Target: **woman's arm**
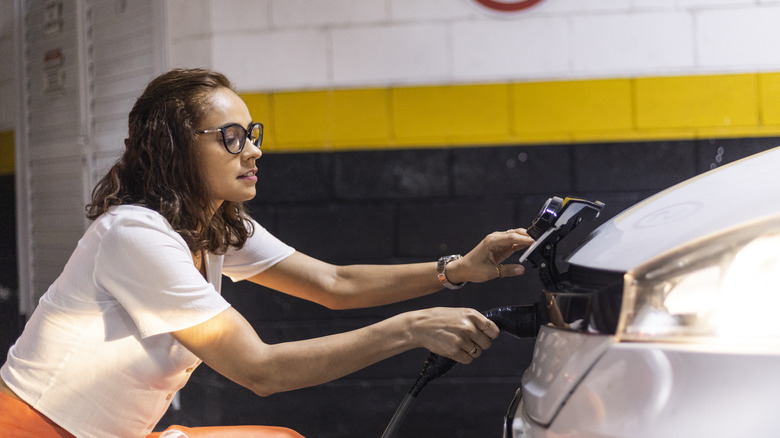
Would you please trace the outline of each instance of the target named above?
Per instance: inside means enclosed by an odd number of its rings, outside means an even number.
[[[335,309],[369,307],[402,301],[432,293],[443,288],[437,278],[437,262],[396,265],[358,265],[338,266],[326,263],[297,252],[268,270],[249,278],[253,282]],[[482,282],[499,277],[508,277],[523,274],[524,268],[518,264],[500,264],[514,253],[534,242],[523,228],[494,233],[487,236],[471,251],[462,258],[449,263],[445,269],[450,283],[473,282]]]
[[[404,313],[372,325],[352,331],[313,339],[275,344],[265,344],[251,326],[235,309],[229,308],[206,322],[172,333],[173,337],[219,373],[262,396],[324,383],[336,379],[394,355],[415,348],[421,347],[463,363],[469,363],[490,345],[499,332],[495,324],[473,309],[438,308]]]

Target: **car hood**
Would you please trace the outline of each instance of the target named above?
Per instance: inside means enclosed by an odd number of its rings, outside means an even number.
[[[625,272],[672,249],[720,231],[771,216],[780,215],[780,148],[775,148],[710,171],[671,187],[639,203],[606,222],[596,229],[581,246],[570,255],[567,261],[573,265],[607,271]]]

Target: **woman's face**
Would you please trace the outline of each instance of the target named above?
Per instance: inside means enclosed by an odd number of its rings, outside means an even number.
[[[195,146],[199,158],[200,172],[208,187],[215,210],[225,201],[241,202],[252,199],[256,193],[257,172],[256,161],[262,154],[259,148],[247,139],[242,152],[233,155],[225,148],[221,131],[197,134]],[[217,129],[230,124],[238,124],[246,129],[253,121],[245,104],[235,92],[226,88],[217,88],[207,99],[207,110],[197,131]]]

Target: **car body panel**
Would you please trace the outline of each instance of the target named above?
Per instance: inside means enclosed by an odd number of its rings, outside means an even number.
[[[667,189],[628,209],[600,226],[587,241],[568,258],[568,263],[601,270],[625,272],[680,245],[740,224],[780,213],[780,152],[779,147],[708,172]],[[753,188],[754,193],[746,193],[746,188]]]
[[[716,348],[694,348],[690,346],[649,343],[615,343],[600,357],[574,390],[549,427],[539,424],[527,415],[530,399],[525,399],[517,413],[521,416],[514,426],[518,436],[538,438],[571,437],[611,438],[618,437],[646,438],[667,437],[775,437],[780,429],[780,416],[777,412],[777,394],[776,377],[780,356],[763,354],[756,351],[720,351]]]
[[[613,336],[595,335],[560,330],[544,325],[539,331],[531,364],[522,377],[523,393],[527,402],[528,414],[536,423],[549,424],[574,388],[597,359],[603,354],[612,342]]]

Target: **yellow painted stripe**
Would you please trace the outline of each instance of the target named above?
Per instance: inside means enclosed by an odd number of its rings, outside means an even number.
[[[645,78],[635,79],[636,93],[634,104],[636,111],[636,127],[642,129],[718,128],[741,127],[756,127],[760,126],[759,113],[759,98],[758,75],[739,75],[688,77]]]
[[[780,73],[768,73],[759,75],[758,76],[760,118],[763,125],[773,126],[780,126],[780,97]]]
[[[390,98],[393,120],[393,139],[395,143],[405,145],[428,144],[464,144],[492,142],[507,142],[512,138],[509,131],[510,113],[508,86],[501,84],[495,85],[470,85],[397,88],[390,91]]]
[[[0,134],[0,175],[10,175],[14,174],[15,168],[15,148],[14,131],[2,131]]]
[[[321,90],[266,93],[241,93],[255,119],[267,123],[264,149],[271,152],[466,146],[521,144],[635,141],[778,136],[780,132],[780,73],[770,73],[559,81]]]
[[[514,84],[512,88],[512,98],[516,108],[513,126],[517,136],[522,137],[532,134],[564,132],[573,134],[632,130],[632,92],[630,80],[595,80],[593,81],[579,81]]]
[[[375,146],[385,144],[388,140],[391,120],[388,104],[388,90],[380,89],[364,89],[360,90],[343,90],[331,93],[333,120],[332,136],[334,147],[349,147],[367,145]]]

